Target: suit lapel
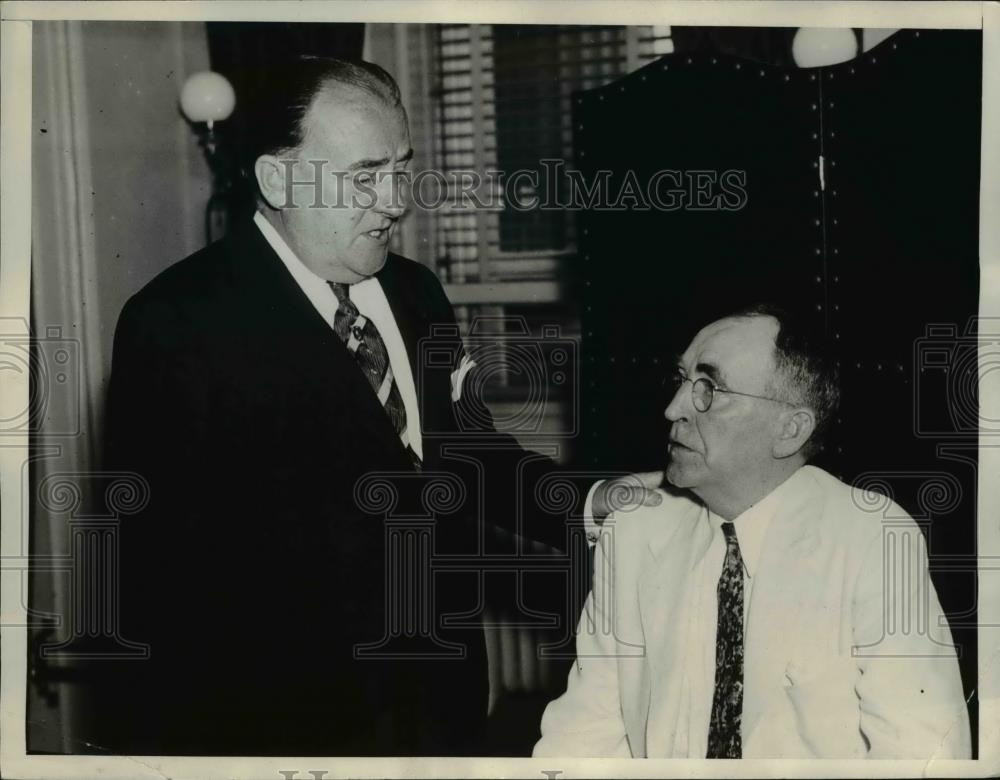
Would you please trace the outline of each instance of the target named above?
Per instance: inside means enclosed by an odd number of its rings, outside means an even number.
[[[711,532],[706,509],[692,501],[690,511],[677,520],[674,532],[650,544],[646,564],[647,569],[640,579],[638,587],[641,620],[648,654],[647,663],[649,678],[640,689],[646,691],[646,701],[641,704],[643,711],[639,721],[643,726],[642,733],[629,736],[642,736],[642,750],[635,750],[635,755],[668,755],[679,716],[679,688],[685,669],[684,646],[676,640],[688,631],[681,623],[685,613],[683,605],[690,592],[689,584],[693,569],[703,557],[711,540]]]
[[[432,467],[439,455],[438,448],[431,446],[428,437],[454,431],[454,418],[451,406],[451,372],[455,365],[455,355],[465,349],[451,310],[446,311],[434,310],[434,299],[426,289],[414,286],[414,274],[403,273],[403,259],[391,254],[386,264],[377,276],[395,319],[405,346],[413,380],[422,431],[425,466]],[[439,357],[444,354],[448,356],[443,365]]]
[[[814,560],[814,554],[819,544],[819,536],[815,521],[817,507],[808,490],[800,490],[791,501],[786,499],[776,505],[776,512],[765,533],[750,602],[745,641],[744,704],[742,723],[743,743],[745,747],[768,704],[768,696],[782,690],[784,675],[793,650],[795,638],[804,625],[803,610],[815,601],[817,567]],[[802,479],[806,474],[796,474],[793,479]]]
[[[353,435],[363,435],[381,443],[382,448],[398,454],[400,463],[408,465],[409,460],[392,423],[353,357],[299,286],[257,227],[251,224],[233,233],[233,263],[251,297],[255,328],[264,332],[262,342],[275,344],[285,356],[294,355],[301,375],[294,380],[303,388],[323,382],[331,401],[331,414],[337,415],[342,433],[355,428]]]
[[[413,290],[406,289],[400,277],[397,266],[399,259],[391,254],[382,270],[376,276],[388,302],[406,348],[407,355],[418,396],[418,402],[422,400],[420,396],[421,391],[420,370],[421,362],[419,352],[421,338],[427,335],[427,325],[413,299]]]

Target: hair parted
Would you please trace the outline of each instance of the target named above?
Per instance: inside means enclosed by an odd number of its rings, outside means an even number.
[[[757,303],[733,313],[731,317],[770,317],[776,320],[779,329],[775,337],[775,391],[783,399],[809,407],[815,413],[815,429],[803,449],[806,459],[810,458],[822,449],[840,402],[840,387],[839,372],[830,352],[828,343],[800,319],[782,307],[769,303]]]
[[[272,73],[271,88],[264,94],[255,96],[248,107],[248,125],[251,135],[243,156],[243,169],[252,176],[253,167],[259,155],[289,152],[299,147],[305,138],[306,130],[305,119],[316,98],[325,90],[338,85],[354,88],[382,100],[389,106],[401,106],[400,89],[391,75],[379,65],[362,60],[348,60],[319,56],[303,55],[276,67],[281,73]]]

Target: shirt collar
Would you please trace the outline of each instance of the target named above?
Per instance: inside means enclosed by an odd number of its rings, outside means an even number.
[[[803,469],[800,468],[768,494],[731,521],[735,527],[741,555],[748,574],[752,577],[755,575],[760,557],[764,539],[773,519],[795,503],[792,499],[796,492],[801,490]],[[709,515],[715,529],[720,529],[724,519],[710,511]]]

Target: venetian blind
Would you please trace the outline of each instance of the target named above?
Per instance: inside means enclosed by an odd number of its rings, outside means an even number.
[[[486,178],[478,193],[481,201],[496,200],[505,178],[520,170],[543,175],[542,160],[562,160],[567,167],[573,166],[570,96],[576,91],[601,86],[673,50],[669,27],[634,26],[630,27],[485,25],[443,25],[436,28],[436,103],[435,164],[451,187],[457,189],[459,173],[475,172]],[[436,268],[443,279],[453,285],[554,279],[560,263],[567,261],[575,249],[575,227],[572,211],[558,210],[459,207],[438,210]],[[530,177],[523,175],[516,181],[528,183],[516,188],[524,198],[531,194]]]

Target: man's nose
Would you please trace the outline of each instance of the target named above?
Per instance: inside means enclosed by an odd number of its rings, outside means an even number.
[[[691,397],[691,389],[688,382],[684,381],[680,385],[674,394],[664,413],[665,418],[672,423],[682,420],[689,419],[690,415]]]
[[[375,209],[381,213],[392,218],[397,219],[405,213],[407,207],[404,174],[392,173],[384,176],[377,187]]]

